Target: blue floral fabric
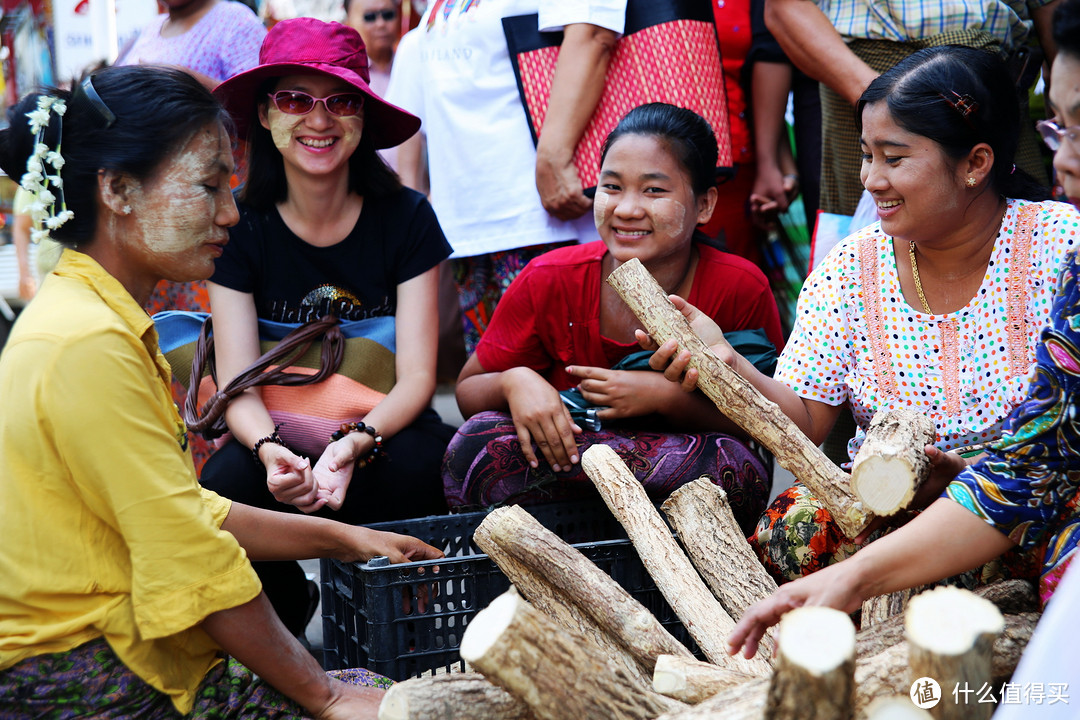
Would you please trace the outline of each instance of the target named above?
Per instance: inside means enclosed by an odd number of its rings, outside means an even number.
[[[1044,330],[1036,355],[1036,365],[1026,400],[1009,417],[1002,439],[995,443],[985,459],[964,471],[947,488],[944,495],[961,504],[1010,537],[1025,554],[1037,554],[1040,559],[1040,595],[1045,604],[1080,543],[1080,513],[1078,509],[1078,488],[1080,484],[1080,418],[1076,417],[1080,400],[1080,266],[1075,253],[1070,255],[1061,273],[1050,326]]]

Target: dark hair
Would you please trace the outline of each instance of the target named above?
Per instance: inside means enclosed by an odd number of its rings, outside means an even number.
[[[256,98],[265,98],[257,102],[249,125],[248,170],[247,181],[239,193],[240,200],[261,211],[268,211],[287,198],[288,188],[282,154],[275,145],[270,131],[263,127],[258,119],[259,106],[270,102],[267,97],[281,77],[274,77],[267,80],[256,93]],[[349,190],[363,196],[383,196],[399,190],[401,186],[399,178],[378,153],[369,135],[362,132],[359,144],[349,159]]]
[[[1080,0],[1065,0],[1055,10],[1053,18],[1053,38],[1059,51],[1064,52],[1080,60]]]
[[[346,15],[349,13],[351,6],[352,0],[343,0],[343,8]],[[393,3],[398,9],[400,13],[401,6],[401,0],[393,0]]]
[[[989,179],[990,189],[1007,197],[1031,200],[1050,199],[1050,190],[1013,165],[1021,128],[1021,113],[1015,87],[1003,61],[996,54],[967,47],[951,45],[923,49],[906,58],[876,78],[863,93],[856,106],[856,125],[861,135],[863,127],[863,114],[867,105],[884,100],[894,122],[907,131],[934,141],[953,159],[963,158],[977,144],[986,142],[994,151],[994,163]]]
[[[0,132],[0,168],[18,183],[27,169],[27,162],[33,152],[35,141],[26,115],[37,108],[38,98],[44,95],[63,99],[68,107],[60,122],[52,110],[43,141],[54,151],[60,141],[64,164],[60,172],[64,201],[75,217],[50,233],[54,239],[69,245],[89,243],[95,233],[99,170],[107,170],[125,174],[141,181],[149,179],[170,155],[182,148],[197,130],[215,121],[231,128],[231,119],[206,88],[187,73],[175,69],[145,66],[108,67],[93,73],[91,91],[95,91],[100,100],[92,100],[80,81],[73,84],[73,91],[52,88],[27,95],[8,112],[9,127]],[[108,125],[105,115],[110,112],[116,119]]]
[[[653,136],[664,140],[670,144],[680,164],[689,175],[694,192],[700,195],[716,185],[716,169],[718,158],[718,147],[715,135],[709,123],[696,112],[669,104],[657,102],[638,106],[625,115],[607,137],[604,143],[600,160],[602,164],[609,150],[617,140],[626,135],[642,135]]]

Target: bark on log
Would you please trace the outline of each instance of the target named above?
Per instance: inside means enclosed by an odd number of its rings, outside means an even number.
[[[755,676],[723,668],[714,664],[674,655],[661,655],[657,660],[653,675],[652,687],[657,692],[685,703],[696,704],[724,690],[743,684],[749,680],[753,680]]]
[[[750,605],[771,595],[777,589],[777,585],[758,560],[734,518],[724,490],[703,477],[687,484],[675,491],[661,506],[692,562],[724,609],[733,619],[738,620]],[[775,646],[775,635],[771,627],[761,639],[764,657],[772,657]]]
[[[910,598],[926,590],[927,586],[916,587],[870,598],[863,602],[861,610],[861,628],[866,629],[882,623],[894,617],[902,617]]]
[[[663,654],[680,655],[691,660],[691,652],[665,629],[654,615],[610,577],[575,548],[544,527],[524,509],[518,506],[509,506],[492,511],[482,524],[484,545],[493,544],[526,566],[533,576],[558,593],[558,599],[579,609],[592,622],[582,623],[585,629],[598,628],[605,638],[611,638],[642,667],[646,680],[652,673],[657,657]],[[527,590],[524,595],[531,600]]]
[[[975,594],[993,602],[1003,614],[1015,614],[1039,611],[1039,601],[1033,583],[1023,580],[1012,579],[997,582],[975,589]],[[856,634],[856,657],[861,658],[870,657],[904,640],[904,615],[896,615],[883,622],[861,630]]]
[[[534,607],[548,616],[558,625],[569,632],[578,634],[596,644],[609,659],[637,680],[643,687],[648,684],[649,672],[631,653],[612,636],[603,630],[580,605],[526,565],[503,549],[491,536],[491,529],[501,510],[494,510],[474,531],[473,542],[490,557],[516,588]]]
[[[918,489],[929,476],[931,467],[923,447],[935,441],[936,431],[934,423],[925,415],[904,409],[878,411],[870,423],[863,443],[854,459],[850,481],[851,489],[867,510],[879,515],[890,516],[908,507]]]
[[[726,651],[726,640],[735,623],[707,588],[646,494],[643,488],[612,448],[597,444],[582,453],[582,466],[616,517],[626,530],[644,565],[659,589],[707,658],[719,666],[756,675],[769,674],[771,666],[761,651],[752,659],[729,656]]]
[[[582,720],[586,718],[610,718],[622,720],[647,720],[685,705],[641,686],[628,674],[607,659],[596,646],[562,629],[545,615],[532,607],[511,589],[477,614],[465,631],[460,648],[461,656],[488,679],[527,704],[535,716],[543,720]]]
[[[853,538],[863,531],[873,518],[851,492],[848,477],[827,458],[778,407],[716,356],[697,336],[681,313],[676,310],[661,287],[638,260],[632,259],[610,273],[607,281],[618,293],[638,318],[653,340],[659,344],[674,338],[682,349],[691,352],[690,366],[699,371],[698,386],[728,417],[769,450],[781,466],[788,470],[824,503],[846,536]]]
[[[912,683],[908,663],[908,642],[902,641],[870,657],[858,657],[855,668],[855,717],[864,718],[866,709],[877,697],[908,694]],[[728,690],[723,691],[697,705],[661,716],[658,720],[759,720],[763,717],[770,679],[758,678]],[[993,682],[999,686],[1011,676],[1041,614],[1034,612],[1005,615],[1005,630],[993,645]]]
[[[988,720],[994,708],[993,703],[958,702],[950,694],[955,687],[970,688],[975,692],[992,681],[992,650],[994,642],[1004,629],[1004,620],[999,610],[992,603],[965,590],[951,587],[939,587],[912,598],[905,615],[905,627],[909,650],[910,680],[929,676],[939,683],[943,697],[940,703],[930,710],[937,720]]]
[[[472,720],[536,720],[527,705],[501,688],[493,684],[477,673],[449,673],[441,675],[410,679],[393,685],[387,692],[381,703],[378,714],[378,720],[456,720],[466,715]]]
[[[778,653],[765,707],[765,719],[770,720],[845,720],[852,716],[855,655],[855,629],[847,614],[829,607],[799,607],[787,613],[780,622],[777,639]]]

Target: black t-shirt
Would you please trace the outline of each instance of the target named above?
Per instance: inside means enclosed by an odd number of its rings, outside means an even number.
[[[253,294],[259,318],[282,322],[306,322],[331,312],[346,321],[396,314],[396,286],[429,270],[450,254],[451,249],[427,200],[418,192],[406,188],[386,196],[366,198],[356,226],[344,240],[329,247],[315,247],[302,240],[289,229],[275,208],[265,213],[240,203],[240,222],[230,230],[230,239],[210,281],[235,290]]]

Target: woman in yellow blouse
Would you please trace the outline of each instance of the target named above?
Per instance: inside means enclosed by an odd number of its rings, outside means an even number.
[[[61,260],[17,322],[0,358],[0,646],[0,697],[5,717],[239,717],[375,718],[381,692],[332,680],[276,619],[248,560],[331,556],[354,561],[385,554],[395,561],[439,557],[439,551],[417,540],[308,517],[273,513],[238,505],[200,488],[193,469],[185,427],[170,396],[170,372],[143,304],[159,280],[188,281],[208,278],[238,216],[229,185],[232,161],[224,114],[207,90],[182,72],[141,67],[107,68],[65,91],[27,97],[10,112],[10,127],[0,132],[0,167],[36,197],[31,209],[39,236],[50,234],[66,246]]]

